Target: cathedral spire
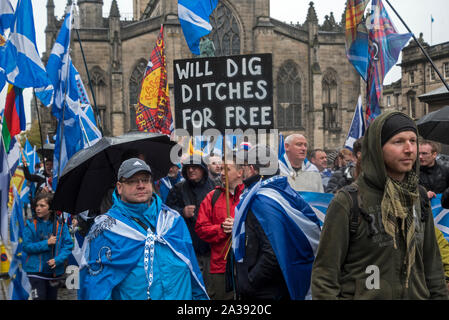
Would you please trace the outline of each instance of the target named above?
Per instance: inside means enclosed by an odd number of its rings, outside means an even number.
[[[315,10],[313,1],[312,0],[309,4],[308,14],[307,15],[306,22],[318,23],[318,20],[317,15]]]
[[[111,6],[109,17],[120,17],[120,14],[117,2],[116,0],[113,0]]]

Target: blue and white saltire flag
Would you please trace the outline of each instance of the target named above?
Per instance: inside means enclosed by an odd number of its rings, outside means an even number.
[[[15,136],[11,141],[9,153],[6,153],[3,140],[0,136],[1,143],[0,144],[0,235],[3,243],[7,243],[8,239],[8,207],[9,195],[10,181],[19,163],[20,153],[20,145],[17,141]]]
[[[44,105],[48,106],[52,103],[53,95],[53,87],[42,62],[37,49],[33,10],[31,0],[18,0],[16,9],[10,31],[9,37],[5,45],[4,50],[0,56],[0,68],[6,77],[8,82],[20,88],[35,88],[36,95]]]
[[[284,156],[285,152],[285,142],[284,137],[282,133],[279,133],[278,152],[278,158],[279,160]]]
[[[23,207],[18,193],[14,186],[13,190],[14,200],[11,212],[10,229],[11,238],[10,236],[11,250],[13,256],[8,274],[11,280],[8,290],[8,300],[28,300],[31,290],[31,286],[27,274],[23,269],[23,266],[26,260],[25,252],[23,252],[23,246],[22,241],[24,228],[23,213]]]
[[[327,209],[330,203],[334,197],[334,194],[329,193],[325,193],[309,192],[301,191],[298,192],[301,196],[312,208],[315,212],[316,215],[319,220],[320,226],[323,226]]]
[[[0,3],[0,36],[4,38],[0,40],[0,46],[2,46],[4,42],[5,40],[6,42],[6,32],[11,26],[14,20],[14,9],[10,1],[8,0],[1,0]]]
[[[247,215],[250,209],[260,223],[272,246],[281,269],[292,300],[311,299],[311,292],[310,288],[312,267],[317,251],[321,230],[318,219],[314,211],[300,195],[290,187],[287,177],[276,176],[264,181],[260,181],[242,196],[241,200],[235,211],[235,218],[232,233],[232,247],[237,262],[243,262],[245,258],[245,223]]]
[[[55,147],[53,163],[53,190],[57,187],[58,176],[63,170],[69,159],[78,151],[95,143],[102,137],[96,125],[92,120],[92,115],[89,110],[90,106],[88,103],[87,96],[79,74],[72,62],[70,55],[70,37],[72,26],[74,4],[72,5],[64,20],[48,61],[47,66],[48,73],[55,89],[55,95],[52,113],[58,121],[57,133],[55,139]]]
[[[191,277],[186,277],[184,272],[173,272],[171,282],[175,281],[179,291],[174,292],[173,288],[166,289],[165,295],[176,295],[164,298],[174,300],[189,291],[189,295],[194,295],[194,299],[208,299],[208,297],[196,258],[188,229],[182,217],[175,211],[161,203],[161,199],[157,197],[152,204],[158,212],[154,212],[157,220],[155,233],[149,228],[145,231],[137,228],[136,224],[128,217],[123,214],[123,203],[114,201],[114,206],[105,214],[97,217],[95,221],[83,243],[80,271],[80,282],[79,299],[84,300],[102,300],[108,298],[113,288],[128,276],[144,255],[144,267],[148,286],[148,294],[152,292],[153,272],[153,259],[158,259],[161,263],[164,259],[172,259],[176,256],[181,264],[175,267],[176,262],[172,261],[174,270],[180,270],[180,266],[188,268]],[[186,282],[192,284],[185,287],[180,286]],[[167,255],[167,252],[172,252],[174,256]],[[102,258],[98,260],[100,254]]]
[[[200,49],[199,47],[201,38],[209,34],[212,30],[209,18],[211,14],[216,7],[219,0],[178,0],[178,16],[185,39],[191,52],[196,55],[200,55]]]
[[[14,9],[12,5],[9,0],[1,0],[0,3],[0,55],[4,53],[4,46],[6,42],[7,37],[6,33],[10,28],[14,19]],[[0,71],[0,91],[2,90],[6,82],[6,77],[4,73]]]
[[[449,241],[449,209],[446,209],[441,206],[441,200],[442,194],[437,194],[437,197],[432,198],[431,201],[432,211],[434,218],[434,223],[437,228],[442,232],[445,238]]]
[[[25,146],[23,150],[23,154],[29,166],[29,170],[31,174],[35,174],[35,165],[39,163],[40,163],[39,157],[38,156],[36,152],[36,148],[31,146],[31,145],[27,139],[26,138]],[[20,160],[19,165],[22,165],[22,160],[20,157]]]
[[[344,147],[352,151],[354,142],[358,139],[364,135],[366,127],[364,114],[363,111],[362,98],[363,97],[359,96],[358,101],[353,117],[351,124],[346,141]]]

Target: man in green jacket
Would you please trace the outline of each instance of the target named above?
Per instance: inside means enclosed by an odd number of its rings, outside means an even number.
[[[338,192],[328,208],[312,273],[312,299],[447,299],[448,295],[441,258],[435,235],[433,217],[430,207],[427,213],[421,211],[418,184],[419,162],[416,161],[418,152],[417,129],[413,120],[403,113],[394,111],[381,114],[371,123],[364,137],[362,149],[362,173],[355,182],[358,195],[358,206],[361,210],[355,233],[350,233],[352,199],[348,192],[342,191]]]

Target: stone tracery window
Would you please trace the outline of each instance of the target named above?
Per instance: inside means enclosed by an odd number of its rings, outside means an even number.
[[[292,61],[288,61],[282,65],[277,76],[277,127],[280,129],[302,129],[302,103],[301,84],[301,80],[297,65]]]
[[[130,131],[137,131],[136,116],[136,108],[138,101],[138,96],[140,92],[140,88],[143,76],[146,69],[147,63],[143,58],[137,64],[132,73],[129,82],[129,107]]]
[[[340,128],[339,116],[338,93],[338,86],[337,82],[336,71],[330,68],[323,77],[322,86],[323,116],[324,114],[323,121],[324,129],[329,130],[336,129]]]
[[[105,72],[99,67],[93,67],[91,74],[91,79],[92,87],[94,92],[96,105],[100,114],[100,118],[102,123],[102,127],[105,128],[105,114],[107,102],[107,84]],[[90,102],[93,108],[93,111],[96,112],[93,99]]]
[[[215,45],[215,56],[237,55],[240,54],[240,49],[241,41],[239,27],[236,17],[233,15],[231,10],[224,4],[220,1],[217,7],[210,16],[210,22],[213,28],[212,32],[208,35]]]

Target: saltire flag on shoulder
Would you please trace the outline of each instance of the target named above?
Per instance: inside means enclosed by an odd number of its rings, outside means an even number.
[[[302,192],[298,192],[302,197],[312,208],[315,212],[316,215],[319,220],[320,226],[323,226],[327,210],[330,203],[334,197],[334,194],[328,193],[306,192],[300,191]]]
[[[53,87],[42,62],[37,47],[33,11],[31,0],[18,0],[16,9],[10,31],[9,37],[0,56],[0,67],[8,82],[20,88],[35,88],[36,95],[44,105],[48,106],[52,103],[53,95]]]
[[[9,153],[11,141],[14,136],[18,134],[22,131],[26,129],[26,121],[25,114],[23,97],[22,93],[23,89],[9,84],[6,99],[3,119],[2,120],[2,134],[5,148],[7,153],[8,151]]]
[[[449,241],[449,209],[446,209],[441,206],[441,202],[442,194],[437,194],[437,196],[431,199],[431,203],[432,211],[434,218],[434,223],[437,228],[442,232],[445,238]]]
[[[315,212],[307,202],[296,192],[290,187],[287,177],[275,176],[264,181],[260,181],[247,192],[243,194],[240,202],[235,210],[235,219],[232,234],[232,248],[237,262],[244,262],[246,254],[246,218],[250,209],[262,227],[274,251],[280,266],[292,300],[298,300],[311,299],[311,292],[310,288],[312,267],[318,246],[321,229]]]
[[[352,151],[353,149],[353,145],[355,141],[364,135],[365,131],[365,120],[363,112],[362,98],[363,97],[359,96],[358,101],[353,117],[346,141],[344,147]]]
[[[349,60],[365,81],[367,80],[368,58],[368,31],[364,23],[364,12],[370,0],[348,0],[345,14],[346,20],[345,30],[346,36],[346,53]]]
[[[393,24],[381,0],[372,0],[372,7],[369,28],[369,43],[368,47],[369,59],[367,78],[367,97],[366,120],[368,126],[380,113],[380,109],[379,102],[382,96],[383,82],[386,75],[396,63],[403,48],[408,42],[412,36],[410,33],[402,34],[398,34],[397,30]]]
[[[88,115],[88,109],[91,108],[88,102],[87,96],[79,74],[72,62],[70,55],[70,41],[72,25],[74,4],[72,5],[66,15],[53,48],[47,64],[47,71],[55,89],[55,97],[51,112],[58,122],[53,163],[53,180],[52,187],[54,191],[56,187],[59,175],[63,170],[69,159],[78,151],[95,143],[102,137],[96,125]]]
[[[13,256],[8,274],[11,280],[8,290],[8,300],[28,300],[31,290],[31,286],[27,274],[23,269],[23,266],[26,260],[26,256],[23,250],[23,238],[24,226],[22,206],[19,195],[16,189],[14,187],[14,202],[11,213],[10,228],[10,244],[11,242]]]
[[[163,25],[161,25],[161,29],[154,48],[151,54],[142,82],[136,112],[136,123],[139,131],[160,133],[170,135],[172,130],[172,116],[170,106],[169,91],[167,77],[165,47],[163,35]]]
[[[209,34],[212,30],[209,18],[214,9],[216,8],[219,0],[178,0],[178,16],[185,39],[191,52],[196,55],[200,55],[200,51],[199,47],[201,38]]]

